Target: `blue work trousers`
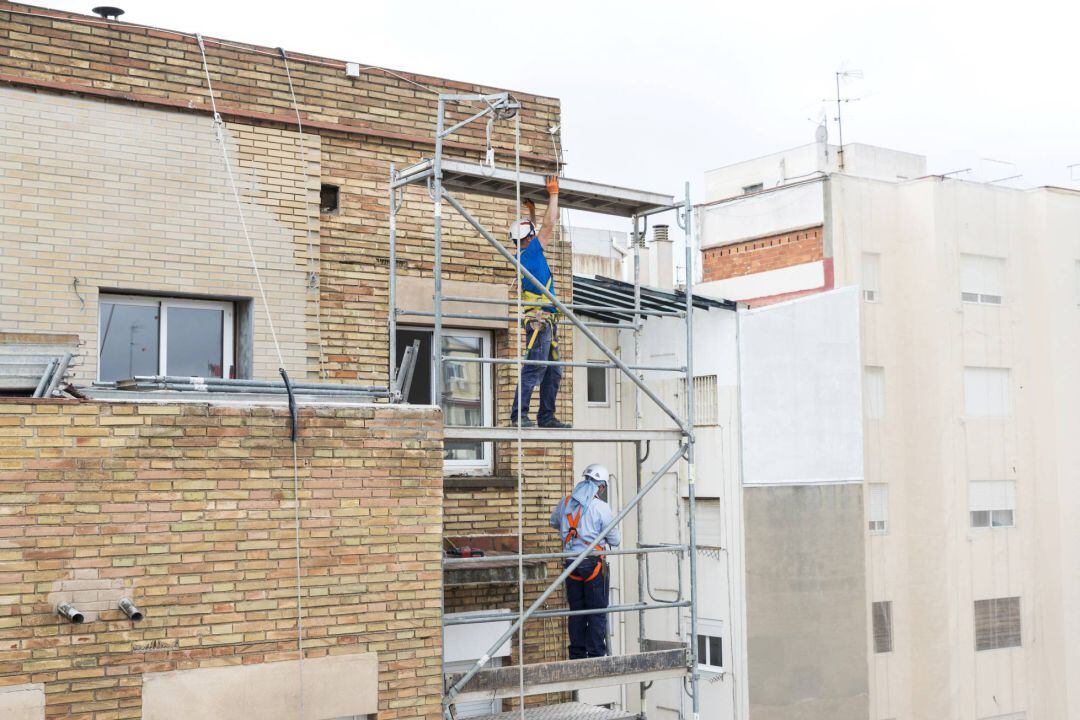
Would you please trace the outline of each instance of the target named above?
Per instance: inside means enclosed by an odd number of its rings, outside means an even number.
[[[520,374],[520,393],[523,417],[528,418],[532,393],[538,384],[540,386],[539,409],[536,422],[541,426],[554,419],[556,400],[562,376],[562,367],[551,365],[523,365]],[[527,360],[556,360],[558,356],[553,323],[545,320],[528,320],[525,327],[526,356]],[[512,423],[516,422],[518,417],[518,395],[516,390],[510,417]]]
[[[577,580],[573,577],[586,578],[591,576],[599,559],[591,556],[580,564],[565,582],[565,587],[569,608],[575,610],[602,608],[608,608],[609,584],[609,575],[606,566],[591,580]],[[607,652],[607,613],[570,616],[568,620],[569,642],[569,659],[575,659],[606,656]]]

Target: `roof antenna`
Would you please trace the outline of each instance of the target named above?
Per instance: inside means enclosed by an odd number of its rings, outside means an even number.
[[[120,8],[111,6],[99,6],[93,8],[92,12],[107,20],[117,20],[120,16],[124,14],[124,10]]]

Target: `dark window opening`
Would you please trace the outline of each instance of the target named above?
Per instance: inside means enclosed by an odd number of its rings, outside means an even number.
[[[339,186],[327,184],[322,184],[320,190],[320,213],[330,213],[337,212],[339,208],[339,199],[340,191]]]

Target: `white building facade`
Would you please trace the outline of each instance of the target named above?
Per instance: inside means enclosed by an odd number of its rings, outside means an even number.
[[[836,147],[817,144],[712,171],[706,176],[709,194],[699,212],[704,291],[759,307],[844,286],[860,287],[865,461],[866,654],[870,680],[870,719],[933,718],[1055,720],[1080,719],[1080,532],[1071,518],[1080,508],[1080,386],[1080,192],[1055,188],[1020,190],[926,175],[924,158],[860,145],[846,146],[844,172],[838,172]]]

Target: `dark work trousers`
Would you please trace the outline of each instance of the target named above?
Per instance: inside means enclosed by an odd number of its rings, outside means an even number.
[[[522,416],[528,418],[531,398],[536,385],[540,386],[537,422],[540,426],[554,419],[556,399],[562,376],[562,367],[550,365],[523,365],[520,372]],[[526,324],[524,341],[526,345],[526,360],[557,360],[557,351],[553,353],[553,326],[551,322],[540,320],[528,320]],[[512,423],[518,420],[518,395],[516,390],[510,417]]]
[[[606,656],[607,652],[607,614],[572,615],[568,619],[569,641],[569,659],[575,659]],[[606,565],[592,581],[568,579],[564,582],[569,608],[573,610],[600,608],[608,608],[609,584],[609,574]],[[595,568],[598,558],[590,557],[580,564],[571,575],[582,578],[588,578]]]

